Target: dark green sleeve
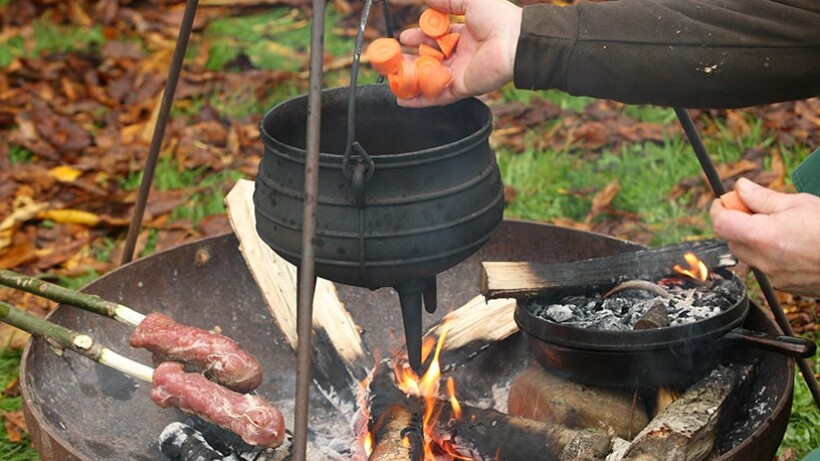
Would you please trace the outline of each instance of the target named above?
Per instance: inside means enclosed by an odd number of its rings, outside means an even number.
[[[571,94],[616,100],[627,103],[700,108],[733,108],[820,96],[820,0],[617,0],[603,3],[580,3],[574,6],[561,7],[547,4],[537,4],[524,7],[522,26],[515,59],[514,82],[519,89],[560,89]]]

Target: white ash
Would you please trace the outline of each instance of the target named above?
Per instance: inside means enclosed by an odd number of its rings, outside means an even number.
[[[736,279],[717,278],[701,286],[674,285],[666,287],[670,297],[665,298],[641,289],[628,289],[608,298],[604,299],[601,293],[567,296],[555,302],[547,302],[536,298],[525,303],[526,308],[535,316],[565,325],[588,329],[622,331],[633,330],[635,323],[643,317],[650,308],[657,305],[665,307],[668,314],[669,326],[679,326],[710,318],[733,306],[739,301],[743,291],[743,285]]]

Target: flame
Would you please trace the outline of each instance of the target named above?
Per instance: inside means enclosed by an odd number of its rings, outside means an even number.
[[[684,254],[684,258],[689,265],[688,269],[676,264],[673,269],[679,273],[700,281],[702,282],[707,280],[709,276],[709,271],[705,263],[697,258],[694,253],[689,252],[689,253]]]
[[[372,453],[373,449],[373,435],[369,431],[365,431],[367,432],[363,442],[364,451],[367,457],[369,458]]]
[[[448,377],[446,383],[449,398],[452,410],[453,410],[453,418],[457,420],[461,420],[461,409],[459,401],[456,397],[455,386],[455,382],[452,377]]]
[[[423,344],[423,357],[427,358],[432,351],[433,356],[427,369],[420,378],[406,363],[394,366],[394,371],[398,387],[407,395],[422,399],[424,411],[422,422],[424,437],[423,445],[424,461],[437,461],[443,454],[455,459],[469,459],[459,455],[443,441],[436,441],[433,431],[438,419],[442,417],[442,406],[439,396],[441,377],[440,355],[447,335],[448,326],[444,324],[438,339],[426,338]],[[456,397],[455,388],[455,382],[450,376],[446,382],[448,397],[453,414],[448,416],[455,419],[461,419],[461,407]]]

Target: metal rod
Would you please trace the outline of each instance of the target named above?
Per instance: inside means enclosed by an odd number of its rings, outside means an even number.
[[[686,110],[682,108],[673,108],[709,182],[714,194],[719,197],[727,192],[724,188],[713,162],[699,136],[693,121]],[[786,335],[794,337],[794,331],[777,298],[774,290],[767,276],[753,266],[752,270],[777,323]],[[818,408],[820,408],[820,385],[808,360],[803,358],[796,358],[796,362]]]
[[[150,191],[152,184],[162,142],[173,102],[177,84],[179,79],[199,0],[188,0],[184,12],[177,41],[159,111],[153,134],[148,156],[143,171],[143,175],[133,215],[129,227],[122,257],[121,264],[125,264],[133,260],[136,244]]]
[[[324,0],[313,0],[310,51],[309,84],[306,143],[306,154],[302,234],[302,248],[298,273],[297,312],[297,367],[293,435],[293,461],[302,461],[306,460],[306,450],[308,430],[309,402],[311,379],[312,345],[312,316],[314,291],[316,283],[315,268],[315,240],[317,220],[318,186],[322,97],[324,21]]]

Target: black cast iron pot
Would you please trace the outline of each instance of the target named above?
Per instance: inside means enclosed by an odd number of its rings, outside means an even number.
[[[315,264],[317,276],[336,282],[368,288],[394,287],[400,296],[411,363],[418,360],[414,342],[420,342],[422,300],[430,313],[436,304],[435,275],[459,263],[480,248],[490,237],[502,219],[504,202],[499,170],[488,141],[492,126],[492,111],[478,99],[467,99],[447,106],[418,109],[400,108],[386,84],[358,86],[352,105],[348,87],[323,91]],[[278,104],[265,115],[259,126],[266,153],[257,174],[254,201],[258,235],[275,251],[296,266],[300,263],[306,140],[307,95]],[[355,155],[350,155],[348,108],[352,106],[356,137]]]
[[[734,305],[715,316],[684,325],[631,331],[594,330],[556,323],[532,314],[529,304],[545,302],[538,299],[518,300],[514,319],[527,336],[529,347],[543,366],[564,377],[582,383],[607,386],[670,385],[688,386],[706,371],[725,361],[734,361],[744,354],[743,348],[756,347],[795,357],[811,357],[817,348],[814,342],[801,338],[771,335],[740,328],[749,313],[749,302],[745,287],[734,275],[727,272],[744,289]]]

